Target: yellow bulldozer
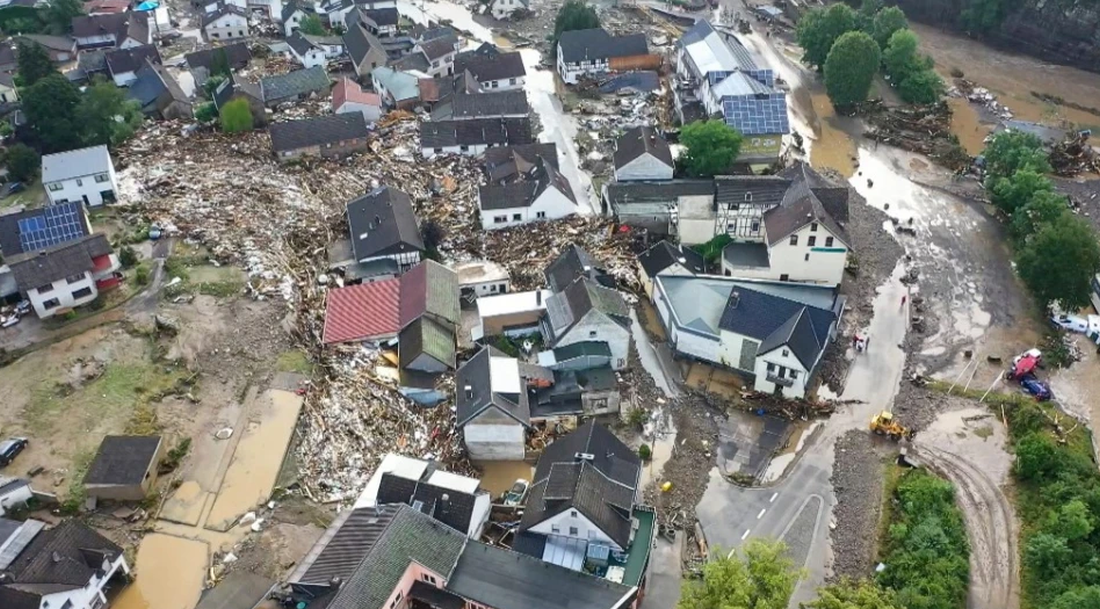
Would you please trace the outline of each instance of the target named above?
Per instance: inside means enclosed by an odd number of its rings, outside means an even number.
[[[913,431],[902,425],[895,420],[893,415],[890,411],[884,410],[871,418],[870,425],[870,429],[874,434],[886,436],[893,440],[898,441],[904,438],[912,438]]]

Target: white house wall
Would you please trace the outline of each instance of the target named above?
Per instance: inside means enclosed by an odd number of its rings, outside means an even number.
[[[103,592],[103,586],[120,570],[129,574],[130,569],[124,558],[120,556],[113,562],[104,561],[102,568],[105,576],[99,577],[94,574],[88,584],[83,587],[43,596],[41,606],[42,608],[67,607],[74,609],[89,609],[106,606],[107,600]]]
[[[363,115],[365,121],[369,124],[376,122],[381,116],[381,108],[368,104],[364,104],[356,102],[347,101],[335,113],[341,114],[357,112]]]
[[[117,183],[112,164],[106,172],[64,180],[60,182],[52,182],[46,185],[46,190],[51,203],[55,203],[82,201],[87,197],[87,205],[91,207],[99,206],[105,204],[101,192],[108,191],[117,194]],[[105,181],[96,181],[96,175],[105,176]]]
[[[558,339],[554,344],[555,348],[586,341],[606,342],[611,352],[611,365],[613,369],[619,370],[625,368],[630,344],[630,331],[620,325],[604,314],[595,310],[591,310],[566,334]]]
[[[591,542],[598,542],[606,544],[620,551],[624,550],[577,509],[570,508],[530,528],[529,531],[543,535],[554,535],[563,537],[579,539]],[[576,535],[570,534],[572,526],[578,530]]]
[[[578,78],[586,74],[595,73],[604,73],[610,71],[610,66],[608,60],[597,60],[568,63],[564,61],[561,47],[559,44],[556,64],[559,72],[564,82],[568,84],[576,84]]]
[[[204,30],[210,40],[230,40],[246,38],[249,34],[247,18],[234,14],[227,14],[220,17],[206,26]]]
[[[470,527],[467,533],[468,538],[479,540],[490,515],[491,509],[491,496],[487,493],[483,493],[475,496],[475,501],[470,520]]]
[[[809,378],[808,371],[790,351],[784,346],[758,357],[756,364],[754,388],[758,391],[769,393],[773,393],[778,385],[767,380],[767,365],[770,363],[776,366],[780,366],[788,370],[794,370],[797,374],[797,378],[793,380],[791,387],[781,387],[783,396],[789,398],[801,398],[805,396],[806,384]],[[789,378],[789,372],[784,372],[783,378]],[[778,374],[778,368],[776,368],[774,374]]]
[[[305,16],[305,13],[299,9],[292,13],[288,19],[283,23],[284,33],[286,37],[290,37],[296,31],[300,28],[301,23]]]
[[[292,53],[296,58],[305,68],[318,67],[324,67],[327,63],[327,59],[325,54],[322,50],[315,48],[311,48],[304,54],[300,54],[296,51],[292,49]]]
[[[683,196],[679,197],[677,207],[678,213],[680,242],[685,245],[694,245],[708,242],[715,236],[715,221],[716,215],[713,208],[714,199],[713,195],[705,195]]]
[[[525,207],[485,210],[481,212],[481,218],[483,229],[488,230],[511,227],[531,222],[563,218],[576,212],[576,204],[555,188],[548,188],[529,206]],[[503,217],[505,221],[497,221]]]
[[[483,81],[479,83],[483,89],[501,91],[523,89],[525,82],[525,77],[519,76],[514,78]]]
[[[807,225],[795,233],[798,237],[797,245],[791,245],[789,236],[769,248],[770,268],[774,279],[778,279],[785,274],[789,281],[837,285],[842,281],[846,261],[847,247],[822,225],[818,223],[816,231],[811,231],[811,225]],[[809,246],[810,237],[816,237],[815,245]],[[827,246],[826,242],[829,237],[833,238],[832,246]]]
[[[484,424],[475,422],[466,423],[463,429],[464,439],[471,458],[481,460],[522,460],[525,456],[525,429],[520,423],[510,424]]]
[[[29,500],[33,497],[33,491],[29,484],[23,484],[6,493],[0,497],[0,516],[5,516],[8,510],[15,507],[26,505]]]
[[[98,293],[94,280],[89,272],[85,272],[80,280],[72,283],[63,278],[54,282],[48,286],[27,291],[27,296],[39,318],[47,318],[55,315],[58,311],[83,305],[88,303],[95,299]],[[55,298],[59,301],[59,305],[47,309],[43,303]],[[90,289],[90,293],[86,296],[78,298],[73,293],[86,288]]]
[[[651,180],[672,180],[674,169],[649,153],[645,153],[629,162],[623,167],[615,170],[616,181]]]
[[[491,6],[492,15],[495,19],[500,20],[510,17],[513,12],[526,6],[519,0],[494,0]]]

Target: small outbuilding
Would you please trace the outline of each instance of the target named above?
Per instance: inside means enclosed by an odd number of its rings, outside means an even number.
[[[142,501],[156,481],[158,467],[164,444],[162,436],[106,436],[101,443],[99,449],[84,478],[84,485],[88,496],[106,500],[129,501]]]

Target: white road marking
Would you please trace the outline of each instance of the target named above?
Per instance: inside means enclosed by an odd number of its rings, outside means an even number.
[[[774,502],[776,498],[777,498],[779,493],[778,492],[774,492],[769,501],[769,503],[770,503]]]
[[[747,529],[743,534],[740,539],[743,541],[744,540],[748,537],[751,531],[751,529]]]
[[[762,508],[756,517],[758,520],[762,518],[766,511],[766,508]]]

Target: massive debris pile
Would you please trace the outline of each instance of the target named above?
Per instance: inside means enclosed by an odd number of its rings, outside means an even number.
[[[927,155],[936,162],[956,172],[965,171],[971,165],[971,158],[961,147],[950,129],[951,111],[946,102],[941,101],[930,105],[888,108],[880,102],[870,102],[865,105],[866,117],[870,125],[865,135],[871,139],[907,150]]]
[[[1052,145],[1050,153],[1050,162],[1055,174],[1064,177],[1071,177],[1081,173],[1095,172],[1100,174],[1100,161],[1089,140],[1089,135],[1086,131],[1071,134],[1063,141]]]

